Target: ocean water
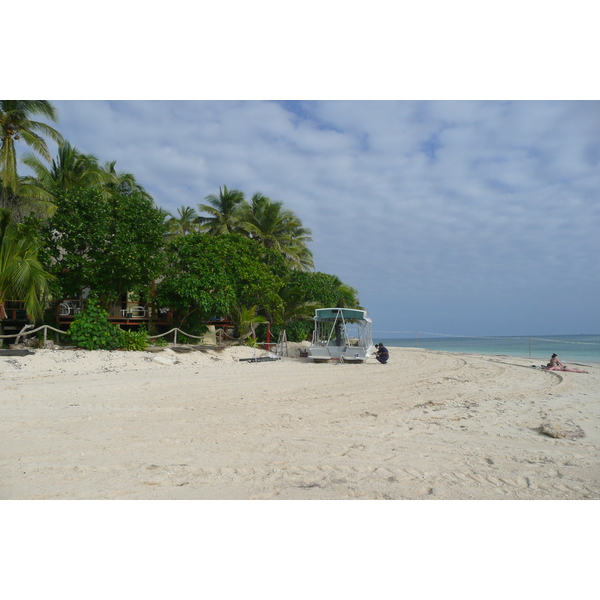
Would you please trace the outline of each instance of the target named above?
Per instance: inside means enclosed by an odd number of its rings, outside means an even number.
[[[532,359],[532,364],[546,364],[555,352],[561,361],[580,364],[600,364],[600,335],[578,335],[572,336],[558,335],[502,337],[457,337],[437,336],[422,334],[404,338],[391,338],[377,337],[377,332],[373,332],[373,342],[381,342],[390,347],[418,347],[426,349],[451,352],[524,357]]]

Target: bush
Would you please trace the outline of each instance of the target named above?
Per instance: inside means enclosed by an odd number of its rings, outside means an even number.
[[[147,330],[141,327],[138,331],[123,331],[123,340],[122,349],[128,351],[144,351],[148,345],[149,339]]]
[[[258,337],[251,337],[253,336],[246,338],[243,343],[244,346],[249,347],[255,348],[259,347]]]
[[[108,312],[101,309],[96,298],[90,298],[87,303],[82,313],[76,316],[67,333],[71,338],[74,343],[83,348],[90,350],[98,349],[113,350],[120,348],[123,345],[124,333],[118,326],[108,322]]]
[[[295,342],[301,342],[310,338],[314,325],[313,321],[297,320],[285,326],[288,341]]]

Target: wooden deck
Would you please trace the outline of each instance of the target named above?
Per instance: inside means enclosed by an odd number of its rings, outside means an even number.
[[[110,307],[109,311],[108,320],[119,325],[136,326],[143,324],[147,325],[151,324],[156,325],[170,325],[174,320],[173,312],[168,309],[159,309],[155,306],[150,304],[143,304],[128,302],[116,302]],[[56,319],[59,324],[69,325],[83,309],[83,304],[81,300],[64,299],[56,305]]]
[[[113,304],[109,311],[108,321],[128,329],[145,325],[147,329],[151,326],[162,328],[169,328],[175,326],[181,326],[182,320],[170,309],[160,308],[155,305],[120,301]],[[30,322],[22,302],[6,301],[0,305],[0,328],[6,335],[19,332],[24,326]],[[64,299],[56,304],[55,312],[57,324],[61,325],[66,329],[83,310],[83,301],[76,299]],[[205,322],[206,326],[213,326],[217,329],[228,329],[233,327],[233,323],[229,317],[215,317]]]

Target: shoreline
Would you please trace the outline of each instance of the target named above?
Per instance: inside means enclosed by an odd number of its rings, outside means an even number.
[[[551,339],[547,337],[521,336],[503,336],[470,337],[464,336],[455,337],[447,336],[441,337],[405,338],[389,338],[383,343],[392,347],[405,348],[409,347],[451,352],[481,355],[491,355],[519,357],[546,364],[553,353],[557,353],[563,362],[600,364],[600,336],[595,334],[583,334],[579,335],[558,335]]]
[[[443,353],[470,356],[485,358],[492,357],[508,359],[518,359],[536,366],[541,366],[548,361],[548,357],[536,356],[528,356],[497,353],[499,354],[491,354],[463,351],[441,350],[427,348],[423,348],[416,346],[388,346],[388,348],[392,348],[416,350],[421,350],[434,353]],[[588,360],[584,362],[577,362],[577,359],[564,359],[564,361],[570,365],[586,366],[591,367],[600,367],[600,361]]]
[[[239,359],[254,357],[254,349],[243,347],[182,353],[64,350],[38,350],[26,357],[0,357],[0,457],[0,499],[561,499],[600,499],[600,365],[588,366],[589,374],[543,371],[531,368],[531,358],[496,355],[482,355],[390,346],[390,363],[382,366],[372,358],[364,365],[318,364],[297,357],[301,344],[289,344],[291,357],[278,361],[256,363]]]

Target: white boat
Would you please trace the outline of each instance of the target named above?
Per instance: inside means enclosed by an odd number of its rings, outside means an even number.
[[[323,362],[332,360],[336,361],[361,363],[365,361],[370,357],[373,344],[372,339],[372,321],[364,310],[345,308],[323,308],[315,310],[313,335],[308,357],[317,362]]]

